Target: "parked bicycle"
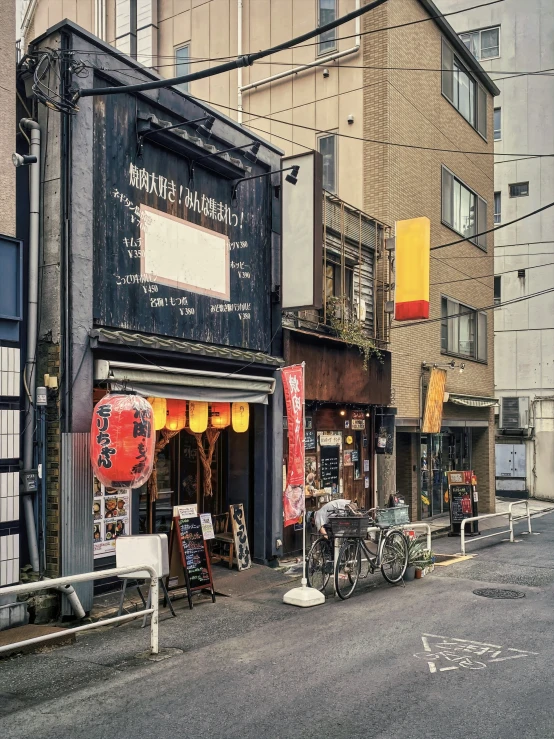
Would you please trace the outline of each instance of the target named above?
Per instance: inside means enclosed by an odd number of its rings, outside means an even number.
[[[386,517],[387,509],[374,509],[375,519],[366,514],[354,514],[349,511],[341,511],[329,518],[329,532],[327,537],[321,536],[313,544],[308,555],[307,572],[308,584],[324,592],[333,571],[335,580],[335,589],[340,598],[344,600],[352,595],[360,578],[364,578],[379,569],[387,582],[394,584],[401,582],[407,566],[408,552],[406,537],[399,526],[389,523],[390,519]],[[379,527],[374,541],[370,544],[367,540],[367,529],[371,526]],[[342,542],[335,567],[334,562],[334,543],[337,536],[341,537]],[[362,555],[367,567],[366,571],[362,573]],[[370,550],[374,544],[376,551]]]

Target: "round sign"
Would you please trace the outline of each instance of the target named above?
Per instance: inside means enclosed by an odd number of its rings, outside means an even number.
[[[353,437],[350,435],[346,437],[346,443],[348,444],[352,444],[353,442]]]

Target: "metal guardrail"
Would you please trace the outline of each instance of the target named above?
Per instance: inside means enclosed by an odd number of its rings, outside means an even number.
[[[465,519],[461,522],[461,554],[465,556],[466,552],[465,527],[466,524],[495,517],[508,516],[509,528],[486,535],[482,535],[472,541],[480,541],[484,539],[508,533],[510,534],[510,542],[514,543],[514,535],[513,524],[514,520],[512,510],[513,506],[524,504],[526,507],[526,515],[527,519],[528,533],[532,533],[529,504],[528,500],[520,500],[509,504],[508,512],[501,512],[490,514],[485,514]]]
[[[12,594],[16,595],[54,588],[58,586],[77,583],[123,575],[145,570],[150,574],[151,597],[152,607],[130,614],[109,618],[93,623],[67,629],[54,633],[32,638],[0,647],[0,653],[13,650],[17,648],[50,640],[70,634],[93,629],[142,617],[151,614],[150,633],[150,654],[159,654],[158,628],[159,624],[159,581],[155,570],[151,565],[137,564],[132,566],[113,568],[97,572],[85,573],[4,588],[0,590],[1,595]]]

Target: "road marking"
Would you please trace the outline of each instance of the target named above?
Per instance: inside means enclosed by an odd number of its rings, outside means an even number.
[[[505,648],[499,645],[458,638],[432,634],[425,634],[421,637],[424,651],[413,655],[414,657],[426,660],[431,674],[462,669],[479,670],[484,669],[492,663],[499,662],[531,656],[536,656],[538,653],[511,647]],[[440,666],[437,669],[437,662]]]
[[[473,555],[469,555],[461,556],[463,555],[458,556],[454,555],[452,559],[450,559],[440,562],[435,562],[435,566],[448,566],[453,564],[471,559],[475,556]]]

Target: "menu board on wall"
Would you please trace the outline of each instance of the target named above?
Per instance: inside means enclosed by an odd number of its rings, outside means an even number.
[[[321,484],[323,488],[332,487],[338,485],[339,481],[339,471],[340,447],[336,446],[321,446],[320,451],[320,470]]]
[[[130,522],[131,490],[108,488],[102,485],[95,477],[94,481],[93,516],[93,543],[94,559],[111,556],[115,556],[116,538],[130,534]]]

